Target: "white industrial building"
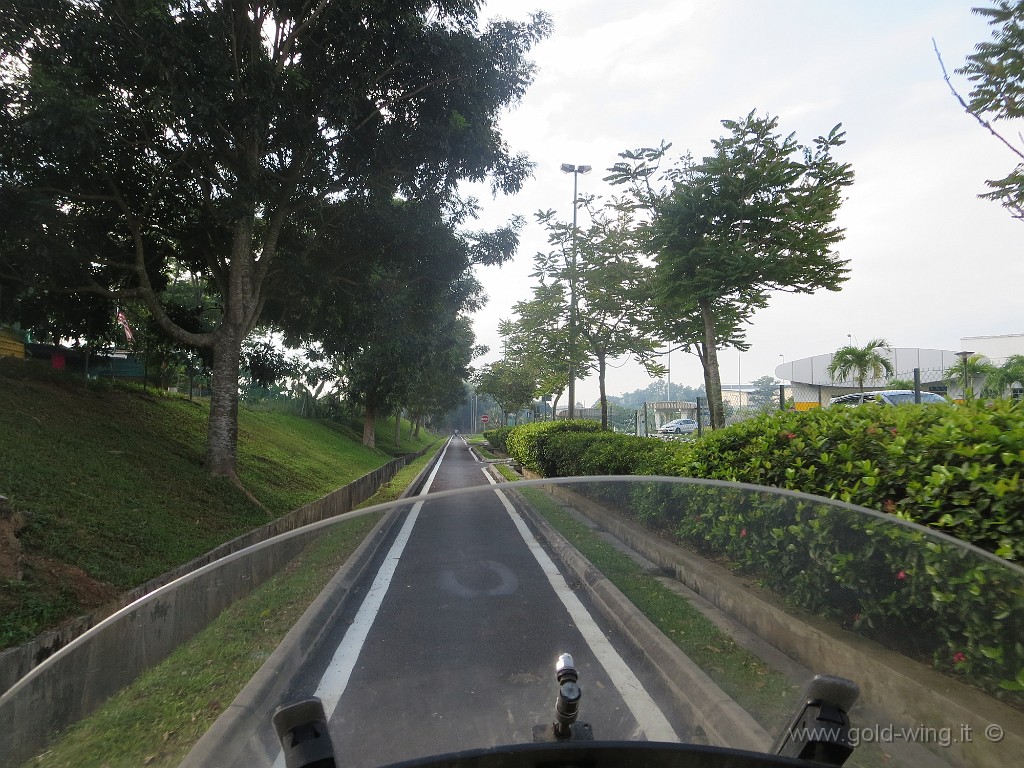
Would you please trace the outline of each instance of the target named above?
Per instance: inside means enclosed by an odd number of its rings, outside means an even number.
[[[884,378],[867,378],[864,383],[865,390],[893,388],[892,381],[912,382],[917,370],[922,389],[955,398],[963,397],[964,388],[955,377],[950,374],[961,361],[964,353],[980,354],[996,365],[1000,365],[1013,355],[1024,355],[1024,333],[1010,335],[965,337],[961,339],[961,351],[936,349],[904,348],[878,349],[879,353],[889,358],[893,365],[893,376]],[[775,370],[776,378],[791,382],[786,397],[792,397],[796,410],[806,410],[824,405],[833,397],[859,390],[858,383],[850,380],[834,381],[826,372],[832,360],[832,352],[780,364]]]

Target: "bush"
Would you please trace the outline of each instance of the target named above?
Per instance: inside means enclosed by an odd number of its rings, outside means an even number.
[[[484,431],[483,435],[493,449],[506,453],[508,452],[506,442],[508,436],[512,429],[511,427],[501,427]]]
[[[543,473],[539,463],[539,456],[543,449],[543,444],[555,434],[588,432],[593,433],[602,431],[599,423],[585,420],[561,420],[563,421],[534,422],[514,427],[508,437],[507,442],[508,447],[507,452],[511,457],[532,471]]]
[[[563,477],[605,475],[664,475],[670,471],[676,458],[676,444],[641,437],[605,432],[561,432],[546,437],[538,456],[538,465],[542,474],[548,477]]]
[[[710,554],[788,599],[790,603],[829,618],[841,626],[871,638],[1018,703],[1024,703],[1018,694],[1017,677],[1024,669],[1024,644],[1020,638],[1024,619],[1024,593],[1019,576],[984,556],[965,554],[959,545],[928,538],[922,531],[884,522],[846,505],[730,486],[636,483],[628,503],[615,505],[618,510],[677,542]]]
[[[855,503],[929,525],[1011,560],[1024,559],[1024,406],[1006,400],[962,406],[887,406],[875,405],[765,415],[689,442],[678,455],[672,474],[782,487]]]

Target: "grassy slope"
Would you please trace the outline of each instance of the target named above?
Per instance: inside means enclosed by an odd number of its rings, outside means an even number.
[[[392,453],[416,450],[433,438],[427,434],[415,444],[407,439],[395,451],[392,423],[382,423],[376,451],[363,447],[352,425],[324,424],[277,413],[240,409],[239,474],[246,486],[272,513],[257,509],[231,482],[210,478],[202,468],[208,403],[106,384],[89,384],[21,362],[0,359],[0,491],[26,523],[19,533],[21,579],[9,573],[0,579],[0,648],[21,642],[63,619],[88,609],[221,543],[323,495],[388,461]]]

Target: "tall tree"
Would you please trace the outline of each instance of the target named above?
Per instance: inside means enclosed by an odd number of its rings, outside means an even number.
[[[529,370],[517,362],[503,359],[487,365],[475,373],[473,384],[477,392],[491,396],[502,410],[503,424],[507,425],[509,416],[518,412],[529,405],[537,390],[537,381]]]
[[[885,339],[877,338],[869,341],[862,347],[851,345],[841,347],[834,353],[827,369],[828,375],[835,381],[842,381],[852,378],[856,380],[860,391],[864,391],[864,385],[867,378],[880,378],[891,375],[894,371],[892,361],[880,350],[890,350],[890,345]]]
[[[967,111],[972,115],[1016,156],[1018,163],[1011,173],[1001,179],[986,181],[991,191],[981,196],[1001,203],[1015,219],[1024,220],[1024,144],[1014,143],[993,128],[992,122],[1016,120],[1024,116],[1024,1],[996,0],[991,7],[974,8],[973,13],[986,17],[993,28],[991,39],[978,44],[963,66],[956,72],[966,76],[973,86],[967,100],[961,98],[946,75],[946,79],[957,98]]]
[[[598,374],[602,427],[608,429],[608,405],[606,383],[608,364],[615,358],[630,356],[646,368],[650,375],[664,375],[664,368],[657,360],[658,349],[651,316],[651,268],[641,260],[643,248],[637,241],[633,207],[613,200],[599,207],[587,200],[591,224],[574,236],[573,226],[555,219],[553,211],[541,212],[536,217],[548,230],[549,253],[536,255],[533,275],[541,280],[535,291],[535,300],[560,298],[563,304],[550,307],[551,317],[558,320],[570,354],[577,357],[576,371],[592,367]],[[563,322],[572,315],[567,292],[564,288],[575,281],[576,291],[575,333]],[[563,288],[554,294],[550,288],[554,283]],[[575,258],[566,258],[571,249],[575,249]],[[548,353],[557,355],[558,348]]]
[[[515,192],[531,168],[528,160],[509,151],[498,130],[498,116],[523,95],[534,73],[526,54],[549,30],[549,19],[540,12],[527,22],[496,21],[479,30],[476,0],[267,4],[252,1],[127,3],[111,0],[4,5],[0,25],[2,111],[0,115],[0,203],[8,223],[0,242],[0,270],[5,280],[20,280],[48,290],[81,291],[144,302],[163,331],[181,343],[213,350],[214,375],[205,461],[214,474],[235,477],[240,344],[260,321],[266,301],[295,274],[303,253],[291,243],[310,241],[304,228],[324,226],[332,202],[355,196],[450,199],[459,180],[491,178],[496,191]],[[178,262],[216,287],[221,314],[213,331],[196,333],[176,323],[164,304],[163,292],[170,263]]]
[[[769,375],[765,375],[751,382],[754,388],[750,396],[750,403],[751,407],[761,411],[767,411],[779,408],[779,386],[780,382],[773,376]]]
[[[819,289],[838,290],[846,277],[845,262],[832,251],[845,232],[834,224],[844,188],[853,182],[851,166],[838,162],[832,153],[846,141],[839,125],[807,146],[778,132],[778,118],[750,113],[745,118],[721,122],[730,133],[712,142],[712,154],[695,163],[688,155],[659,177],[670,184],[668,189],[657,189],[659,166],[669,145],[623,153],[624,161],[611,168],[610,182],[630,184],[637,206],[651,208],[650,247],[656,255],[656,301],[666,303],[661,314],[677,316],[690,326],[700,323],[701,333],[698,348],[705,375],[712,427],[725,426],[717,351],[724,340],[736,340],[743,325],[774,291],[809,293]],[[692,333],[682,340],[693,343]]]
[[[502,263],[518,243],[514,233],[465,235],[457,230],[462,214],[444,211],[435,201],[396,200],[350,199],[334,204],[331,214],[340,224],[318,234],[317,259],[304,277],[294,279],[289,293],[268,306],[268,313],[293,345],[319,340],[326,353],[340,361],[342,388],[348,398],[364,411],[364,444],[374,445],[376,418],[406,405],[413,383],[445,358],[443,352],[456,333],[459,314],[481,307],[481,287],[470,271],[475,263]]]
[[[552,411],[556,414],[559,400],[568,387],[569,367],[569,327],[566,315],[568,304],[563,283],[536,285],[532,299],[517,303],[513,308],[517,315],[516,320],[504,320],[499,325],[499,332],[503,338],[504,354],[505,358],[518,360],[534,374],[538,384],[538,394],[553,396]],[[579,373],[585,373],[587,369],[580,370],[579,363],[575,370]]]

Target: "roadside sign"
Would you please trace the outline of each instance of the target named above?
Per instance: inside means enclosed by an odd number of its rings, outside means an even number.
[[[489,422],[489,415],[485,414],[481,416],[481,420],[484,424]]]

